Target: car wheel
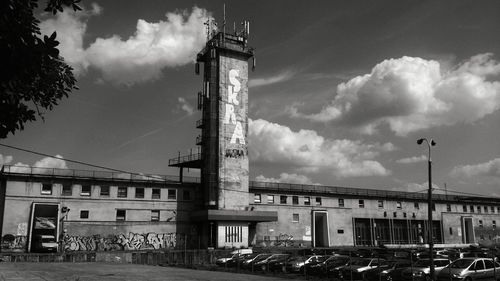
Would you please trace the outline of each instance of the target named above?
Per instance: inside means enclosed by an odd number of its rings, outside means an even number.
[[[431,281],[431,279],[429,275],[425,275],[425,281]]]
[[[464,281],[472,281],[472,278],[471,277],[467,277]]]

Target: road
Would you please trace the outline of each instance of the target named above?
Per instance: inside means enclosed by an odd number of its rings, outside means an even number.
[[[273,277],[268,277],[261,275],[240,274],[225,272],[186,269],[182,268],[127,264],[107,263],[14,263],[2,262],[0,265],[0,281],[9,280],[28,280],[32,281],[37,280],[92,281],[121,280],[128,281],[149,280],[154,281],[158,280],[179,281],[185,281],[189,280],[198,281],[233,281],[237,280],[254,281],[283,281],[283,278]]]

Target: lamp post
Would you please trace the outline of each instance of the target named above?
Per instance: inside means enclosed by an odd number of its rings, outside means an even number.
[[[427,138],[422,138],[417,140],[417,144],[420,145],[425,141],[428,146],[428,204],[428,242],[429,246],[430,268],[430,280],[435,280],[435,270],[433,252],[433,246],[432,223],[432,173],[431,169],[432,165],[431,154],[431,146],[435,146],[436,142],[432,139],[428,140]]]

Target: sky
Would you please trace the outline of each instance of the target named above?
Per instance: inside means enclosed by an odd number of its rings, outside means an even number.
[[[202,113],[196,109],[196,94],[202,87],[202,77],[194,74],[194,60],[206,41],[205,21],[210,18],[216,20],[222,29],[224,2],[226,7],[226,30],[230,32],[244,20],[250,21],[249,45],[255,48],[256,70],[249,73],[249,132],[250,180],[352,187],[417,192],[425,191],[428,183],[427,165],[428,147],[415,142],[420,138],[434,139],[437,145],[432,147],[432,179],[436,192],[457,192],[500,197],[500,27],[500,1],[410,1],[404,0],[384,1],[319,1],[140,1],[84,1],[84,10],[74,13],[69,9],[55,16],[38,12],[42,32],[48,34],[57,31],[61,54],[74,69],[80,87],[51,111],[44,113],[45,120],[27,124],[25,129],[7,137],[1,143],[57,156],[63,159],[48,158],[0,146],[0,164],[82,169],[94,169],[61,160],[70,159],[122,170],[150,174],[175,175],[179,172],[168,165],[168,159],[197,150],[195,138],[201,131],[194,126]],[[198,176],[198,171],[190,170],[187,176]]]

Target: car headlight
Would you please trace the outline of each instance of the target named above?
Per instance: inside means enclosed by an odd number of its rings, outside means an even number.
[[[460,274],[452,274],[452,277],[455,278],[459,278],[460,276]]]
[[[389,271],[387,270],[383,270],[383,272],[382,270],[380,274],[384,275],[389,273]]]

